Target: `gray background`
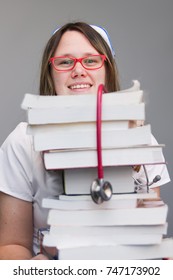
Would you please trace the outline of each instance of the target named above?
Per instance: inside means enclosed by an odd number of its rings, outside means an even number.
[[[173,114],[172,106],[173,102],[173,17],[173,0],[65,0],[61,1],[57,0],[0,0],[0,111],[0,145],[4,141],[7,136],[19,121],[25,120],[25,113],[19,108],[25,92],[38,93],[38,81],[41,57],[43,49],[53,30],[58,26],[72,20],[83,20],[89,23],[104,26],[110,33],[115,50],[123,88],[130,87],[132,79],[137,79],[141,82],[141,86],[146,92],[146,96],[147,104],[146,108],[147,122],[151,123],[153,132],[159,143],[165,143],[164,154],[168,163],[168,169],[172,178],[173,154],[173,150],[172,146],[173,140],[172,118]],[[171,182],[161,188],[162,197],[169,206],[168,220],[169,224],[168,231],[168,236],[173,236],[173,187]]]

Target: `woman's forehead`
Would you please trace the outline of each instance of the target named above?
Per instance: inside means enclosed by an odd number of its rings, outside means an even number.
[[[85,35],[77,31],[66,31],[62,36],[58,46],[55,52],[55,55],[59,56],[60,55],[66,55],[75,54],[79,55],[79,54],[83,55],[94,54],[98,54],[98,51],[92,46],[90,42],[85,36]]]

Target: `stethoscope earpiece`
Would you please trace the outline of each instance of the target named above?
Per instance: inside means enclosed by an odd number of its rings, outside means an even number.
[[[98,165],[97,169],[98,173],[98,179],[94,180],[91,186],[90,193],[91,191],[91,196],[94,202],[98,204],[100,204],[104,201],[106,201],[110,200],[113,191],[112,186],[109,181],[104,181],[102,159],[102,154],[101,135],[101,123],[102,95],[103,91],[105,91],[106,92],[103,85],[100,85],[98,89],[97,100],[97,131],[96,129],[97,135],[97,159]]]
[[[144,166],[146,165],[142,165],[143,167],[146,180],[146,184],[144,184],[138,179],[136,179],[133,177],[136,187],[135,188],[135,192],[137,192],[141,190],[145,187],[147,188],[147,192],[149,192],[149,187],[153,184],[159,181],[160,179],[161,181],[161,177],[160,175],[156,175],[150,183],[146,167]]]

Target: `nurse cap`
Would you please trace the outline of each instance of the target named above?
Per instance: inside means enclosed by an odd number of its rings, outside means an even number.
[[[94,25],[90,25],[93,29],[99,33],[106,42],[108,45],[114,58],[115,58],[115,52],[113,47],[108,33],[106,29],[100,26]],[[53,33],[54,34],[61,28],[57,28]]]
[[[112,53],[113,57],[115,57],[115,52],[111,42],[110,37],[106,29],[100,26],[94,25],[90,25],[93,29],[99,33],[106,42],[108,45]]]

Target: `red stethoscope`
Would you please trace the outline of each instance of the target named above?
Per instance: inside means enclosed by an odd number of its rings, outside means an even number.
[[[97,153],[97,157],[98,167],[97,165],[98,178],[94,180],[91,186],[90,193],[91,191],[91,196],[94,202],[100,205],[103,201],[107,201],[111,199],[113,191],[112,186],[109,182],[104,180],[104,176],[102,160],[102,142],[101,135],[102,129],[101,131],[102,115],[102,96],[103,92],[106,92],[104,85],[100,84],[98,88],[97,99],[97,110],[96,125]],[[161,175],[156,175],[152,181],[150,183],[147,172],[147,171],[144,164],[143,167],[146,179],[146,184],[142,184],[139,179],[139,181],[135,179],[135,192],[137,192],[144,187],[147,187],[147,192],[149,192],[149,186],[150,186],[154,183],[155,183],[161,179]]]
[[[91,196],[94,202],[98,204],[100,204],[104,201],[106,201],[110,200],[113,191],[110,182],[104,180],[104,176],[102,160],[102,139],[101,135],[102,129],[101,130],[102,116],[102,96],[103,92],[106,92],[104,85],[100,84],[98,88],[97,99],[97,109],[96,128],[97,150],[97,164],[98,162],[97,168],[98,178],[94,180],[91,186],[90,193],[91,191]]]

